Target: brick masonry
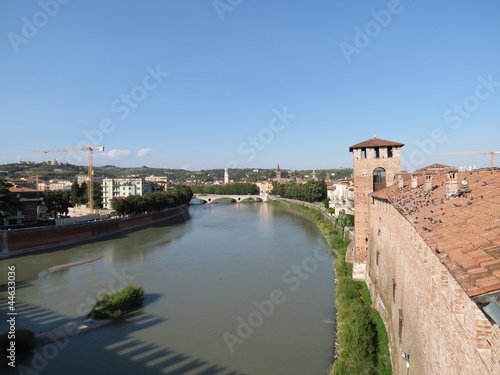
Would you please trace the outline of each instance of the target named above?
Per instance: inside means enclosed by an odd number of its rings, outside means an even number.
[[[389,334],[393,374],[442,374],[453,375],[500,374],[500,331],[498,325],[491,324],[484,314],[458,283],[434,251],[428,245],[409,221],[388,201],[373,199],[369,206],[371,214],[367,258],[367,281],[376,306],[384,320]],[[406,362],[402,357],[402,352],[410,354],[410,367],[406,369]]]
[[[353,278],[363,281],[366,268],[367,248],[370,215],[369,210],[369,194],[374,191],[374,182],[373,173],[376,168],[384,168],[386,175],[386,186],[394,185],[395,175],[400,172],[401,166],[400,150],[403,145],[398,143],[379,139],[374,137],[374,138],[350,147],[350,151],[353,152],[353,169],[355,212],[355,242],[353,247],[354,267],[354,271]]]
[[[375,308],[379,311],[388,332],[394,374],[432,375],[436,374],[457,375],[500,374],[500,330],[498,325],[491,322],[476,302],[484,296],[487,300],[500,299],[500,170],[490,170],[462,173],[437,165],[408,174],[400,174],[400,151],[402,144],[374,138],[350,147],[353,153],[355,198],[355,236],[352,258],[354,264],[353,278],[365,280],[369,287]],[[385,169],[387,187],[374,192],[373,170],[380,167]],[[393,153],[389,158],[389,147]]]

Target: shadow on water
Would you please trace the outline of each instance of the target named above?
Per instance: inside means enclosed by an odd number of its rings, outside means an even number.
[[[228,369],[209,360],[193,356],[188,353],[181,352],[133,337],[134,332],[156,326],[169,319],[146,313],[139,309],[108,325],[79,336],[42,346],[36,347],[32,354],[20,360],[16,360],[16,368],[6,366],[5,357],[1,359],[0,366],[2,374],[48,374],[52,375],[65,374],[81,375],[92,374],[155,374],[178,375],[246,375],[238,371]],[[50,329],[74,320],[45,308],[20,302],[15,308],[22,320],[16,328],[28,328],[36,332]],[[160,294],[152,294],[145,297],[145,304],[151,304],[159,298]],[[4,313],[7,309],[7,301],[4,297],[0,302],[0,312]],[[3,321],[0,331],[6,331],[6,325]]]
[[[49,309],[42,307],[26,303],[16,300],[15,304],[16,320],[16,329],[24,328],[31,330],[36,333],[49,330],[56,327],[71,321],[74,320],[61,314],[56,313]],[[5,298],[0,298],[0,312],[1,316],[6,316],[9,308],[8,299],[4,297]],[[4,332],[8,329],[6,322],[2,319],[0,322],[0,332]],[[26,288],[30,286],[29,283],[20,283],[16,285],[16,289]]]
[[[143,306],[146,306],[152,304],[161,298],[161,294],[157,293],[146,293],[144,296],[143,302]]]

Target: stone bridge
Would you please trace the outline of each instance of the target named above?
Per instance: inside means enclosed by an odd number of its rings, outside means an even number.
[[[194,194],[193,197],[209,204],[213,203],[218,200],[224,199],[225,200],[230,199],[234,202],[238,203],[250,200],[259,201],[261,202],[269,200],[267,195],[235,195],[229,194],[225,195],[219,194]]]

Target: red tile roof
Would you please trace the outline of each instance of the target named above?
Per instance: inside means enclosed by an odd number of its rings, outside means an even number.
[[[453,167],[450,166],[437,163],[435,163],[422,168],[421,168],[417,170],[416,171],[420,172],[432,170],[443,170],[448,169]]]
[[[39,190],[28,188],[21,186],[15,185],[11,187],[10,186],[9,191],[13,193],[26,192],[40,192]]]
[[[349,147],[349,151],[351,152],[354,150],[352,149],[361,148],[386,147],[390,146],[395,147],[401,147],[405,145],[402,143],[395,142],[377,138],[373,136],[373,138],[367,140]]]
[[[445,198],[446,189],[445,174],[432,175],[432,191],[426,194],[422,191],[423,176],[418,176],[418,187],[411,190],[409,180],[405,178],[405,186],[401,189],[394,185],[372,194],[372,197],[387,200],[409,221],[466,292],[471,297],[494,291],[500,290],[500,169],[458,173],[459,189],[461,180],[466,179],[470,190],[451,200]]]

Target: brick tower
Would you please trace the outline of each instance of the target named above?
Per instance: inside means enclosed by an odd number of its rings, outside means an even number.
[[[364,280],[366,267],[369,227],[369,194],[373,192],[394,184],[395,175],[401,171],[401,148],[405,144],[385,140],[374,137],[370,139],[352,146],[348,150],[353,153],[354,206],[355,216],[355,240],[353,250],[354,263],[353,272],[353,278],[359,280]]]

